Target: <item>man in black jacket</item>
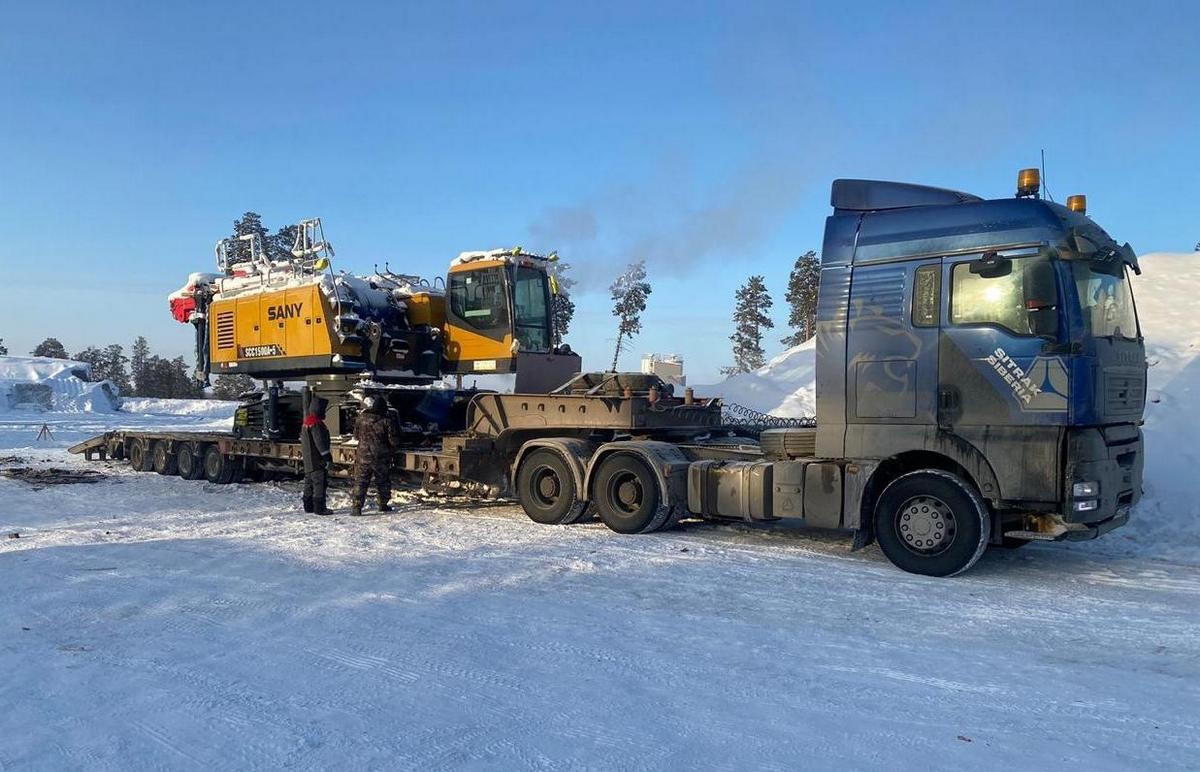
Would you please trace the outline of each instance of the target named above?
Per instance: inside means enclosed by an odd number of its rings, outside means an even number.
[[[389,416],[387,402],[378,395],[367,395],[363,401],[363,410],[358,414],[354,434],[358,442],[354,471],[354,485],[351,515],[361,515],[368,488],[373,478],[377,489],[379,512],[392,511],[388,504],[391,493],[391,465],[400,441],[397,423],[393,416]]]
[[[324,422],[329,401],[315,396],[309,407],[309,411],[304,420],[301,432],[301,440],[305,472],[305,477],[302,501],[305,512],[326,515],[332,514],[326,507],[327,467],[331,463],[330,434]]]

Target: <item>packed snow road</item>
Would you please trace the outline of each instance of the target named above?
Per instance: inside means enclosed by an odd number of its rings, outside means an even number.
[[[946,581],[902,574],[873,549],[851,554],[846,540],[799,531],[697,526],[657,535],[619,538],[600,525],[536,527],[515,508],[407,497],[397,513],[375,519],[300,515],[294,482],[219,486],[131,472],[123,465],[89,464],[109,475],[98,483],[42,487],[1,477],[0,604],[0,768],[508,768],[994,768],[1041,764],[1074,769],[1185,768],[1200,764],[1200,566],[1087,548],[1031,547],[1012,553],[992,551],[967,575]],[[7,466],[82,467],[62,450],[35,449],[2,426]]]

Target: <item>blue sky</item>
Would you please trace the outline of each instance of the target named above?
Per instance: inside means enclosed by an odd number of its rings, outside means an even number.
[[[819,248],[831,180],[838,176],[895,179],[959,188],[990,197],[1011,195],[1017,168],[1034,164],[1045,147],[1048,185],[1055,197],[1087,192],[1092,216],[1139,251],[1190,250],[1200,238],[1200,14],[1194,3],[821,3],[254,3],[8,3],[0,36],[0,335],[13,353],[25,353],[45,335],[58,336],[71,351],[144,335],[164,354],[190,353],[191,330],[169,318],[165,297],[193,271],[212,269],[212,245],[247,208],[259,211],[270,227],[321,215],[341,268],[363,271],[386,260],[396,269],[438,276],[460,250],[516,245],[560,250],[581,281],[571,342],[595,369],[608,366],[615,331],[605,287],[629,260],[645,259],[654,289],[641,334],[621,364],[634,369],[640,352],[680,352],[693,382],[711,381],[728,362],[733,291],[750,273],[764,273],[779,313],[767,353],[781,350],[786,276],[796,254]]]

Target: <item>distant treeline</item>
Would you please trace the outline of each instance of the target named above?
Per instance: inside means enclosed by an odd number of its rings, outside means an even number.
[[[92,381],[108,380],[125,396],[169,398],[202,398],[233,399],[254,387],[254,381],[246,375],[221,375],[216,378],[209,394],[192,376],[191,369],[183,357],[167,358],[152,354],[147,340],[139,335],[132,345],[128,356],[122,344],[110,344],[101,348],[92,345],[71,356],[58,338],[48,337],[30,353],[34,356],[73,360],[89,364]],[[9,353],[0,338],[0,356]]]

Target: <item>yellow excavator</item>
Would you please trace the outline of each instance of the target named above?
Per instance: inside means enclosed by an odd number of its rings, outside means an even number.
[[[301,221],[290,256],[270,259],[257,233],[217,242],[217,273],[193,273],[184,287],[170,296],[171,312],[179,322],[192,324],[196,329],[197,378],[206,382],[211,374],[244,373],[267,384],[263,429],[266,436],[281,436],[276,403],[286,381],[348,376],[380,383],[413,386],[430,385],[446,376],[474,375],[515,374],[515,391],[544,392],[559,386],[581,370],[579,357],[556,339],[553,309],[558,286],[552,270],[558,255],[538,256],[517,248],[462,253],[452,261],[446,277],[432,282],[385,268],[367,276],[332,271],[333,252],[318,218]]]

